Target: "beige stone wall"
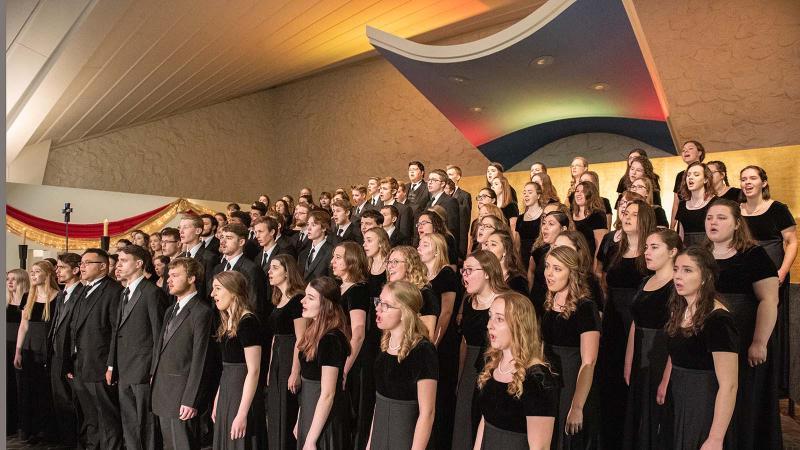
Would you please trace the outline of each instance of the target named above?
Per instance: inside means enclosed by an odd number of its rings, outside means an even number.
[[[800,5],[797,0],[633,0],[664,88],[674,132],[678,141],[697,139],[710,151],[777,146],[795,144],[800,140]]]

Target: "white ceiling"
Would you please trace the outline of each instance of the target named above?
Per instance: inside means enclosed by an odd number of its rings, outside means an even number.
[[[523,17],[531,12],[541,1],[503,0],[187,0],[9,0],[7,18],[7,136],[11,160],[23,146],[50,139],[57,146],[211,104],[282,84],[357,58],[374,54],[365,36],[366,24],[400,36],[429,42]]]

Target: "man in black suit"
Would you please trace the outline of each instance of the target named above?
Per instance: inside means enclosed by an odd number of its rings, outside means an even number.
[[[333,251],[333,245],[328,241],[326,237],[330,224],[330,215],[326,212],[322,210],[314,210],[309,214],[309,218],[306,230],[311,243],[308,248],[299,254],[298,263],[304,272],[304,280],[308,282],[316,278],[329,275],[331,259]]]
[[[382,226],[389,236],[389,241],[392,248],[401,245],[411,245],[411,238],[396,226],[398,219],[398,211],[396,205],[384,205],[381,209],[381,213],[383,216],[383,222]]]
[[[81,256],[74,253],[59,254],[56,266],[56,272],[58,283],[65,286],[55,299],[56,304],[53,321],[48,334],[48,362],[53,403],[59,442],[70,447],[75,447],[78,442],[78,420],[72,386],[72,380],[68,379],[64,360],[71,356],[70,323],[74,306],[81,296],[84,287],[80,282],[80,270]],[[14,376],[13,373],[6,376]]]
[[[294,234],[289,238],[291,244],[294,249],[294,254],[298,255],[307,248],[310,242],[306,234],[305,230],[310,211],[310,208],[306,205],[296,205],[293,217],[294,221],[294,229],[293,227]]]
[[[369,177],[366,187],[367,189],[367,201],[365,205],[365,208],[374,210],[379,211],[383,204],[381,200],[379,191],[380,185],[380,177]]]
[[[398,213],[397,220],[395,226],[401,230],[405,236],[410,237],[416,231],[413,213],[412,209],[408,206],[401,203],[394,198],[401,186],[394,177],[387,177],[380,180],[380,186],[379,190],[380,198],[384,206],[391,205],[395,206]],[[384,221],[384,227],[386,227],[386,221]]]
[[[280,228],[278,221],[273,217],[267,215],[255,221],[253,228],[256,234],[256,238],[261,246],[261,250],[257,256],[255,262],[259,265],[266,276],[268,273],[270,262],[278,255],[283,254],[287,254],[286,250],[277,243],[276,236],[278,235]],[[271,289],[267,289],[268,294],[271,293]]]
[[[260,250],[260,248],[254,236],[250,234],[251,216],[247,213],[240,211],[235,211],[231,213],[229,224],[238,223],[244,226],[247,232],[245,236],[246,241],[243,250],[245,257],[253,261]],[[222,253],[221,248],[219,253]]]
[[[199,406],[209,402],[202,394],[211,390],[205,387],[207,380],[204,376],[209,344],[213,333],[212,310],[205,302],[198,299],[194,281],[203,269],[196,260],[189,258],[177,258],[168,265],[168,278],[169,292],[178,299],[165,313],[163,331],[158,334],[154,352],[151,373],[152,410],[159,420],[165,449],[200,449],[200,424],[197,417]]]
[[[424,165],[419,161],[411,161],[408,166],[408,174],[410,182],[406,185],[407,199],[406,204],[411,207],[414,215],[414,222],[423,213],[429,201],[429,193],[424,179],[425,173]]]
[[[155,449],[157,444],[155,420],[151,410],[150,373],[155,344],[162,330],[164,315],[167,308],[167,295],[154,284],[144,277],[144,269],[151,257],[149,253],[140,247],[134,245],[126,247],[119,252],[118,273],[126,286],[122,293],[119,314],[111,341],[106,378],[107,384],[117,383],[118,389],[120,412],[124,440],[126,449]]]
[[[445,182],[447,179],[447,175],[442,169],[436,169],[429,172],[427,186],[430,198],[426,208],[428,209],[434,206],[441,206],[445,211],[447,228],[454,237],[457,245],[460,243],[460,216],[458,202],[444,192]]]
[[[83,294],[75,304],[70,323],[71,357],[66,362],[67,377],[73,381],[73,389],[79,405],[83,422],[81,426],[86,438],[85,449],[121,449],[123,444],[116,386],[108,385],[105,377],[112,333],[118,317],[122,288],[117,282],[108,277],[109,265],[109,255],[102,249],[90,248],[83,253],[80,266],[81,278],[85,285]]]
[[[351,221],[354,223],[359,224],[361,216],[365,211],[370,210],[367,206],[368,191],[366,186],[358,184],[351,189],[353,207],[351,217]]]
[[[333,244],[338,244],[339,242],[350,241],[358,243],[359,245],[363,244],[363,236],[361,235],[359,227],[350,221],[350,215],[351,211],[348,205],[342,200],[337,200],[332,203],[333,220],[336,226],[331,240]]]
[[[211,304],[210,292],[207,288],[207,281],[205,277],[210,275],[220,260],[220,256],[209,251],[203,244],[201,240],[201,236],[203,228],[203,222],[198,216],[190,214],[182,217],[179,223],[179,231],[181,243],[185,251],[178,256],[192,258],[198,261],[203,268],[203,275],[198,277],[196,284],[197,291],[201,299],[209,301]]]
[[[454,193],[451,196],[458,202],[459,208],[459,255],[462,260],[466,258],[466,253],[472,209],[472,194],[460,188],[459,183],[462,176],[462,172],[460,167],[453,165],[448,165],[446,169],[447,176],[452,180],[455,185]]]
[[[201,238],[207,250],[219,256],[219,241],[215,236],[219,224],[216,218],[210,214],[199,215],[203,222],[203,231],[201,234]]]
[[[171,227],[167,227],[161,230],[161,240],[162,254],[170,258],[171,260],[177,257],[181,252],[181,245],[180,232],[177,228]],[[162,276],[163,280],[162,287],[163,291],[168,294],[168,287],[166,282],[168,277],[166,270]]]

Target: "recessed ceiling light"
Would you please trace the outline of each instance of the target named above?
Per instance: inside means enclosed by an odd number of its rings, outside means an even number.
[[[470,112],[477,113],[479,113],[483,111],[483,107],[478,106],[474,106],[469,108]]]
[[[467,78],[462,76],[453,75],[448,77],[450,81],[458,84],[462,84],[467,82],[468,80]]]
[[[610,85],[606,83],[602,82],[597,82],[589,86],[589,88],[595,91],[606,91],[610,89]]]
[[[538,67],[543,67],[551,65],[554,61],[554,57],[549,55],[543,55],[532,60],[530,64],[531,66]]]

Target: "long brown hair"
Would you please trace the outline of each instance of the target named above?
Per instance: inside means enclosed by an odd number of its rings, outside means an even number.
[[[623,180],[624,189],[629,189],[632,183],[629,175],[630,167],[634,162],[638,162],[643,167],[644,177],[648,178],[653,182],[653,191],[660,191],[659,180],[659,176],[655,172],[652,163],[648,157],[644,156],[645,157],[640,156],[631,160]]]
[[[587,217],[596,212],[602,212],[604,215],[606,211],[597,187],[593,182],[584,181],[577,184],[575,188],[576,192],[578,187],[582,187],[585,200],[584,213],[584,217]],[[571,203],[571,208],[573,215],[578,213],[580,208],[575,200],[573,195]]]
[[[484,273],[488,278],[489,286],[492,292],[497,293],[509,290],[504,280],[501,266],[497,256],[487,250],[478,250],[467,256],[474,258],[479,264]]]
[[[501,184],[502,193],[503,197],[503,203],[497,205],[502,208],[503,208],[513,201],[511,188],[510,184],[508,180],[505,176],[498,175],[499,181]]]
[[[339,243],[336,247],[340,247],[344,249],[344,260],[346,267],[347,281],[354,283],[358,283],[366,280],[369,269],[365,252],[362,246],[355,242],[349,241]]]
[[[514,244],[513,239],[508,231],[496,231],[488,236],[494,235],[499,237],[504,249],[505,253],[504,259],[509,278],[516,276],[527,276],[523,266],[519,252]]]
[[[715,287],[715,280],[719,269],[716,261],[710,251],[700,246],[691,246],[676,255],[676,259],[683,254],[689,257],[699,266],[702,279],[697,298],[695,311],[691,318],[691,327],[683,328],[682,323],[688,304],[686,297],[679,295],[674,289],[670,298],[668,308],[670,313],[670,317],[665,325],[665,329],[668,335],[673,337],[678,335],[689,336],[697,333],[702,330],[706,319],[714,309],[715,301],[718,297]]]
[[[504,316],[511,335],[511,352],[514,363],[514,370],[511,381],[508,385],[507,392],[518,399],[522,397],[524,381],[526,377],[527,369],[539,361],[544,362],[544,357],[539,325],[531,301],[526,297],[516,292],[508,291],[500,294],[496,297],[495,301],[502,299],[505,304]],[[484,355],[485,365],[477,380],[478,387],[482,389],[492,376],[493,371],[498,368],[501,361],[503,351],[489,346]]]
[[[576,311],[579,300],[589,297],[590,293],[587,282],[589,273],[581,264],[581,259],[576,251],[569,247],[562,246],[551,249],[547,254],[546,258],[551,256],[566,266],[569,271],[568,282],[567,287],[568,291],[565,302],[565,306],[559,314],[566,320]],[[555,293],[548,290],[544,306],[546,310],[552,310]]]
[[[647,273],[646,263],[644,257],[644,252],[646,248],[646,240],[649,235],[658,228],[653,207],[649,205],[646,201],[639,200],[635,200],[627,204],[626,210],[633,205],[638,205],[637,226],[637,237],[638,235],[636,263],[637,269],[640,273]],[[621,233],[621,237],[618,249],[611,262],[611,266],[615,266],[621,262],[625,253],[629,250],[630,243],[626,233]]]
[[[333,330],[339,330],[346,338],[347,352],[348,356],[351,350],[349,341],[351,336],[349,327],[346,322],[345,315],[340,302],[341,298],[340,288],[332,277],[321,277],[312,280],[308,285],[319,294],[320,302],[320,308],[318,316],[310,324],[297,345],[298,350],[304,353],[306,361],[311,361],[315,358],[320,340],[324,335]]]
[[[407,357],[411,350],[417,346],[422,340],[427,338],[428,331],[419,316],[423,301],[420,290],[412,284],[406,281],[398,280],[399,281],[390,282],[383,288],[388,290],[394,298],[401,313],[401,322],[403,330],[403,335],[397,355],[398,362],[401,362]],[[386,352],[388,350],[391,333],[389,330],[383,330],[380,345],[382,351]]]
[[[589,247],[585,237],[581,232],[574,230],[567,230],[561,232],[558,236],[564,236],[570,240],[575,247],[580,259],[580,265],[585,268],[586,271],[590,273],[593,262],[593,256],[589,252]]]
[[[759,166],[755,165],[749,165],[740,170],[740,180],[744,171],[752,169],[757,172],[761,180],[763,185],[761,195],[763,200],[769,200],[771,197],[768,184],[764,184],[768,182],[768,178],[767,174],[765,170]],[[739,197],[739,203],[745,203],[747,199],[744,193],[744,190],[742,190]]]
[[[558,221],[562,229],[571,230],[575,229],[573,220],[569,211],[565,205],[559,203],[559,208],[542,215],[540,219],[540,223],[543,223],[544,219],[551,216]],[[547,243],[544,242],[540,225],[540,231],[533,245],[534,249],[542,247]]]
[[[379,253],[383,256],[384,260],[388,258],[388,257],[391,252],[391,246],[389,237],[387,232],[381,227],[373,227],[365,232],[364,234],[369,233],[373,233],[378,240]],[[373,258],[368,256],[367,261],[370,268],[372,267],[373,263]]]
[[[301,274],[299,268],[295,259],[289,255],[283,254],[277,256],[272,260],[281,265],[286,272],[287,280],[287,290],[286,295],[289,299],[297,295],[303,293],[305,283]],[[272,286],[272,301],[273,305],[279,305],[283,298],[283,294],[278,286]]]
[[[704,199],[708,199],[710,197],[715,196],[715,191],[713,187],[712,176],[711,172],[707,165],[699,161],[696,161],[688,165],[688,166],[684,173],[684,177],[680,186],[679,193],[681,199],[686,200],[691,199],[691,193],[686,182],[687,176],[689,171],[692,167],[699,166],[703,170],[704,178],[703,186],[704,192]]]
[[[553,202],[560,202],[560,200],[556,188],[555,188],[549,175],[545,172],[541,172],[533,176],[532,179],[538,176],[541,181],[542,194],[545,198],[544,202],[545,204]]]
[[[49,261],[44,260],[34,263],[32,266],[40,269],[46,277],[44,285],[44,289],[46,292],[46,296],[45,306],[42,312],[41,318],[45,321],[50,321],[50,310],[49,305],[59,290],[54,267]],[[28,295],[28,299],[23,311],[23,317],[28,320],[32,319],[33,306],[36,302],[39,287],[34,285],[30,287],[30,291]]]
[[[537,194],[537,200],[536,204],[538,204],[543,209],[547,204],[543,195],[543,189],[541,185],[536,182],[530,181],[525,183],[524,187],[527,187],[529,185],[533,187]]]
[[[751,235],[747,222],[742,215],[740,206],[733,201],[723,198],[716,198],[711,203],[708,209],[714,206],[723,206],[727,208],[734,219],[735,227],[731,243],[731,247],[736,249],[738,253],[744,252],[752,247],[756,244]],[[706,236],[703,244],[709,251],[713,251],[714,243]]]
[[[222,271],[212,278],[217,281],[228,291],[232,294],[234,300],[232,313],[230,308],[227,310],[219,310],[221,320],[216,335],[217,340],[221,341],[225,337],[232,337],[237,335],[238,327],[242,319],[253,311],[253,299],[250,299],[248,291],[247,280],[244,275],[236,271]]]

